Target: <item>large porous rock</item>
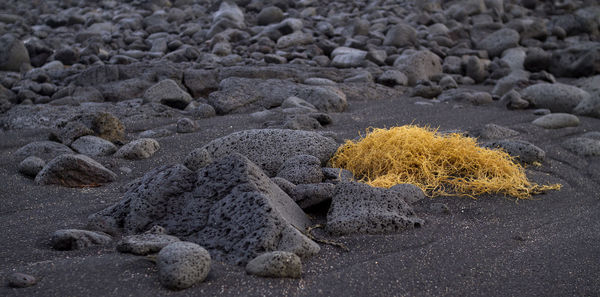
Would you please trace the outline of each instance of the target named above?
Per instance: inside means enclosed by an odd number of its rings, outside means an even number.
[[[331,233],[340,235],[360,233],[376,234],[381,233],[397,232],[408,228],[419,227],[423,224],[423,220],[419,219],[415,214],[412,208],[400,197],[396,191],[380,188],[375,188],[362,183],[350,182],[338,184],[327,217],[327,222],[326,229]]]
[[[591,96],[590,94],[583,90],[574,86],[558,83],[552,84],[542,83],[527,87],[521,92],[523,99],[527,100],[532,105],[538,108],[545,108],[549,109],[553,112],[562,112],[571,113],[576,106],[583,100]]]
[[[140,234],[125,236],[118,242],[116,247],[119,252],[126,253],[130,253],[138,255],[145,255],[159,252],[163,248],[168,245],[172,243],[181,241],[177,237],[165,234],[143,233],[145,234]]]
[[[159,150],[160,146],[158,142],[154,139],[148,138],[142,138],[130,142],[125,145],[118,150],[115,154],[115,156],[127,159],[135,160],[144,159],[151,157],[155,152]]]
[[[107,234],[92,231],[73,229],[65,229],[54,232],[51,238],[50,243],[53,248],[57,250],[73,250],[80,249],[95,245],[102,245],[110,243],[112,241],[112,237]]]
[[[39,157],[45,161],[49,161],[57,156],[64,154],[70,154],[75,153],[70,148],[60,143],[52,141],[35,141],[37,142],[32,142],[20,148],[14,153],[14,157],[20,161],[28,157],[33,156]]]
[[[594,75],[600,73],[600,45],[596,42],[582,42],[580,43],[576,43],[564,49],[556,50],[553,52],[549,68],[549,72],[558,77],[578,77]]]
[[[282,250],[293,252],[301,256],[309,256],[318,252],[318,245],[303,235],[299,230],[303,230],[310,225],[310,221],[293,200],[271,181],[261,169],[247,158],[237,153],[231,153],[194,172],[181,165],[163,166],[150,171],[126,193],[122,201],[90,217],[90,222],[105,221],[107,217],[114,220],[114,224],[128,233],[139,233],[154,225],[159,225],[165,228],[166,232],[181,239],[202,244],[217,259],[231,263],[244,264],[264,251]]]
[[[295,184],[301,184],[318,183],[322,181],[323,177],[323,173],[321,167],[321,160],[315,156],[307,155],[297,155],[286,160],[282,165],[278,171],[277,176],[285,179]]]
[[[144,94],[144,99],[148,102],[154,102],[163,104],[174,108],[183,109],[192,101],[192,97],[185,91],[180,88],[175,81],[170,79],[166,79],[159,82],[146,90]]]
[[[64,154],[51,160],[38,174],[35,179],[35,182],[42,185],[53,184],[70,187],[95,186],[114,181],[117,175],[94,160],[84,155]]]
[[[250,274],[265,277],[272,277],[283,278],[287,277],[292,278],[300,278],[302,273],[302,265],[300,257],[293,253],[282,251],[275,251],[262,254],[251,260],[246,266],[246,272]]]
[[[220,114],[252,112],[275,107],[282,105],[283,101],[292,96],[298,97],[310,103],[323,112],[342,112],[347,106],[346,95],[336,87],[330,86],[312,86],[294,83],[289,81],[274,79],[268,79],[266,80],[233,77],[222,80],[220,84],[219,91],[211,93],[207,101],[215,108],[216,112]]]
[[[115,145],[111,142],[99,137],[93,136],[87,135],[89,136],[83,136],[74,141],[71,145],[72,148],[79,153],[90,156],[104,156],[109,155],[115,153],[117,149]]]
[[[513,139],[506,139],[495,141],[482,143],[481,146],[494,149],[501,149],[507,153],[521,162],[531,164],[535,162],[543,162],[546,154],[545,151],[531,143],[526,141]]]
[[[62,125],[60,125],[58,130],[53,132],[51,135],[51,139],[56,139],[62,143],[66,145],[70,145],[75,140],[83,136],[90,135],[94,133],[92,130],[82,123],[77,121],[70,121]]]
[[[518,32],[512,29],[508,28],[504,28],[494,32],[482,40],[477,44],[479,48],[487,51],[490,57],[496,57],[501,55],[504,50],[518,46],[520,36]]]
[[[407,76],[409,85],[414,86],[420,80],[426,80],[435,75],[442,73],[442,66],[440,57],[428,50],[422,50],[407,54],[403,54],[394,61],[394,66],[396,67]]]
[[[291,157],[298,155],[310,155],[318,158],[324,166],[338,148],[337,143],[332,139],[315,132],[283,129],[257,129],[237,132],[214,140],[204,146],[213,159],[223,157],[235,152],[239,153],[247,157],[253,162],[259,166],[270,176],[275,176],[283,163]]]
[[[175,242],[164,247],[159,253],[157,257],[157,263],[159,274],[159,280],[162,285],[168,288],[178,290],[188,288],[196,283],[201,282],[206,278],[210,270],[211,264],[211,258],[209,252],[205,249],[197,244],[190,242]]]
[[[30,60],[28,52],[22,41],[18,39],[12,34],[4,34],[0,39],[0,71],[10,71],[19,72],[22,66],[30,66]]]

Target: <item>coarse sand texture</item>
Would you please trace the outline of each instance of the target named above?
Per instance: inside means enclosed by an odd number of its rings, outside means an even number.
[[[474,198],[483,194],[502,194],[522,199],[528,198],[533,194],[537,194],[549,190],[560,190],[561,184],[541,185],[529,181],[522,166],[504,151],[479,147],[475,139],[455,133],[441,135],[437,130],[410,125],[387,129],[373,128],[367,131],[366,135],[355,141],[348,141],[338,149],[331,162],[334,167],[347,169],[363,182],[375,187],[388,188],[399,183],[409,183],[419,186],[429,197],[442,196],[466,196]]]

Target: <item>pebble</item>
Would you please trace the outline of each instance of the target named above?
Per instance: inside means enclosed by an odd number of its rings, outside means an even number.
[[[293,253],[282,251],[274,251],[262,254],[251,260],[246,266],[246,272],[249,274],[265,277],[284,278],[300,278],[302,273],[302,265],[300,257]]]
[[[556,129],[568,127],[575,127],[579,125],[580,121],[578,117],[574,115],[565,113],[551,113],[538,118],[531,123],[535,125],[547,129]]]
[[[150,138],[140,138],[142,139],[135,140],[125,145],[118,150],[115,154],[116,157],[119,157],[132,160],[137,160],[150,158],[155,153],[159,150],[160,146],[158,142],[154,139]]]
[[[170,289],[179,290],[189,288],[195,284],[203,281],[207,276],[210,270],[211,264],[211,258],[209,253],[202,247],[194,243],[188,242],[174,242],[161,249],[157,257],[157,263],[160,283],[164,286]]]
[[[37,280],[34,276],[22,273],[14,272],[16,273],[11,273],[7,278],[9,286],[15,288],[24,288],[32,286],[36,284]]]

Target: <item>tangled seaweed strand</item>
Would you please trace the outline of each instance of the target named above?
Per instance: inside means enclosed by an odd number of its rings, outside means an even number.
[[[366,135],[357,141],[348,141],[338,149],[331,162],[334,167],[347,169],[363,182],[375,187],[388,188],[399,183],[411,183],[421,188],[428,197],[444,196],[466,196],[474,198],[483,194],[502,194],[524,199],[549,190],[560,190],[561,184],[539,185],[528,180],[523,167],[504,151],[484,148],[478,146],[475,139],[455,133],[441,135],[429,127],[424,128],[412,125],[408,125],[387,129],[372,128],[368,130]]]

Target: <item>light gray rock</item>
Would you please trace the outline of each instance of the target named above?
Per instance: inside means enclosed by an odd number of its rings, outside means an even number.
[[[402,55],[395,60],[394,65],[396,67],[408,77],[408,84],[412,86],[416,85],[417,81],[430,79],[433,76],[442,73],[441,59],[437,55],[427,50],[423,50],[408,54]]]
[[[546,155],[545,151],[531,143],[526,141],[520,140],[497,140],[499,141],[487,142],[482,144],[483,147],[493,148],[494,149],[499,148],[503,150],[510,155],[516,158],[521,162],[531,164],[535,162],[543,162]]]
[[[204,147],[214,159],[226,156],[234,152],[244,155],[264,170],[270,176],[275,176],[284,162],[291,157],[298,155],[309,155],[317,157],[323,166],[337,150],[337,143],[332,139],[315,132],[280,129],[257,129],[255,130],[247,130],[233,133],[224,137],[213,140]]]
[[[500,100],[504,106],[505,105],[507,108],[514,109],[523,109],[528,108],[530,104],[529,101],[525,100],[520,96],[522,95],[513,89],[508,92],[502,96]]]
[[[195,284],[203,281],[208,275],[211,265],[211,257],[208,251],[197,244],[190,242],[176,242],[168,245],[161,250],[157,257],[157,263],[160,283],[167,288],[178,290],[188,288]]]
[[[337,83],[329,79],[324,78],[312,77],[311,78],[307,78],[304,82],[304,84],[318,86],[335,86],[338,84]]]
[[[158,151],[160,147],[159,143],[155,139],[149,138],[142,138],[130,142],[125,145],[118,150],[115,154],[115,156],[127,159],[136,160],[149,158],[153,155]]]
[[[175,81],[170,79],[166,79],[157,83],[146,90],[143,96],[146,102],[154,102],[163,104],[174,108],[183,109],[192,101],[192,97],[185,91],[180,88]]]
[[[197,170],[206,166],[212,161],[212,157],[204,147],[195,149],[187,155],[183,163],[187,168],[193,171],[197,171]]]
[[[64,154],[51,160],[45,166],[36,176],[35,181],[37,184],[44,185],[54,184],[69,187],[95,186],[116,180],[116,174],[109,170],[99,163],[92,159],[84,155]]]
[[[512,71],[509,75],[505,76],[498,80],[492,91],[492,94],[500,97],[512,90],[516,88],[519,84],[523,83],[527,83],[529,80],[529,76],[530,76],[529,72],[523,71]]]
[[[400,48],[416,45],[418,43],[417,34],[416,30],[408,24],[401,23],[391,27],[387,32],[383,44],[387,46],[394,46]]]
[[[318,183],[322,181],[323,177],[321,166],[321,160],[315,156],[307,155],[296,155],[284,161],[278,171],[277,176],[285,179],[295,184],[305,184]]]
[[[246,272],[249,274],[265,277],[286,278],[286,277],[293,278],[300,278],[302,273],[302,265],[300,257],[293,253],[282,251],[275,251],[264,253],[251,260],[246,266]]]
[[[116,152],[117,150],[116,146],[111,142],[99,137],[89,135],[87,136],[83,136],[74,141],[70,146],[78,153],[90,156],[103,156],[110,155]]]
[[[43,168],[46,164],[44,160],[35,156],[30,156],[26,158],[19,164],[19,165],[18,169],[21,174],[31,177],[35,177]]]
[[[578,126],[580,122],[578,117],[574,115],[565,113],[550,113],[552,114],[545,115],[533,121],[532,124],[547,129],[556,129],[568,127],[574,127]]]
[[[66,229],[62,230],[58,230],[54,232],[51,238],[50,243],[53,248],[57,250],[74,250],[81,249],[95,245],[104,245],[109,243],[112,241],[112,237],[107,234],[96,232],[84,230],[72,229]]]
[[[16,273],[11,273],[7,278],[8,284],[10,287],[17,288],[24,288],[32,286],[36,284],[37,280],[34,276],[22,273],[14,272]]]
[[[523,70],[524,68],[524,64],[526,57],[526,53],[524,49],[519,47],[514,47],[516,48],[511,48],[504,51],[502,55],[502,59],[501,60],[505,62],[509,67],[511,71],[518,70]]]
[[[299,31],[280,37],[277,41],[276,47],[282,49],[291,47],[296,46],[310,44],[314,42],[313,37],[311,33],[306,33]]]
[[[331,206],[327,215],[327,221],[326,230],[333,234],[340,235],[363,233],[374,234],[396,232],[409,228],[420,227],[424,222],[416,216],[413,210],[403,199],[398,196],[398,192],[380,188],[371,187],[365,184],[364,183],[341,183],[337,185],[336,192],[332,200]]]
[[[494,32],[486,37],[477,44],[480,49],[486,50],[491,57],[495,57],[499,56],[507,49],[512,48],[517,46],[520,39],[520,36],[518,32],[512,29],[508,28],[504,28]]]
[[[574,86],[558,83],[554,84],[542,83],[540,84],[533,85],[522,90],[521,94],[524,99],[530,102],[530,104],[538,108],[547,108],[554,112],[572,113],[575,107],[583,100],[589,97],[591,95],[583,90]]]
[[[443,90],[455,89],[458,88],[458,84],[457,83],[452,76],[448,75],[446,75],[440,80],[439,85],[442,89]]]
[[[504,139],[514,137],[519,135],[520,133],[516,131],[506,127],[495,124],[487,124],[481,129],[480,133],[479,138],[492,140],[495,139]]]
[[[24,69],[28,70],[27,67],[30,67],[30,59],[29,54],[26,48],[21,40],[17,39],[14,35],[10,34],[4,34],[0,39],[0,71],[10,71],[19,72],[23,66],[27,68]]]
[[[213,14],[213,22],[210,28],[206,34],[206,37],[210,39],[217,34],[222,32],[230,28],[235,29],[245,29],[245,20],[243,11],[238,7],[235,3],[227,1],[223,1],[220,5],[219,10]]]
[[[578,155],[585,156],[600,156],[600,139],[596,139],[584,137],[575,137],[567,140],[563,143],[563,147],[572,152]]]
[[[118,242],[116,247],[119,252],[125,253],[129,253],[137,255],[146,255],[156,253],[158,252],[168,245],[175,242],[180,242],[179,238],[170,235],[162,234],[145,233],[143,234],[125,236]]]
[[[45,161],[48,161],[62,154],[70,154],[75,153],[70,148],[60,143],[51,141],[35,141],[37,142],[32,142],[18,149],[14,154],[15,158],[20,161],[28,157],[33,156],[39,157]]]
[[[359,67],[364,66],[366,61],[367,51],[346,47],[341,47],[335,49],[331,54],[332,60],[331,65],[338,68],[346,68]]]
[[[195,121],[191,119],[187,118],[182,118],[177,121],[176,126],[177,133],[190,133],[196,131],[199,127],[198,123]]]
[[[124,228],[125,233],[138,233],[153,225],[159,225],[165,228],[166,232],[183,240],[199,243],[209,250],[214,258],[231,263],[243,264],[265,251],[281,250],[293,252],[301,256],[312,256],[319,250],[318,245],[299,232],[309,226],[311,222],[293,200],[268,178],[262,170],[245,157],[235,152],[216,160],[195,173],[181,165],[162,166],[149,172],[125,194],[122,201],[90,217],[90,222],[104,222],[108,219],[114,219],[114,225],[118,228]]]

